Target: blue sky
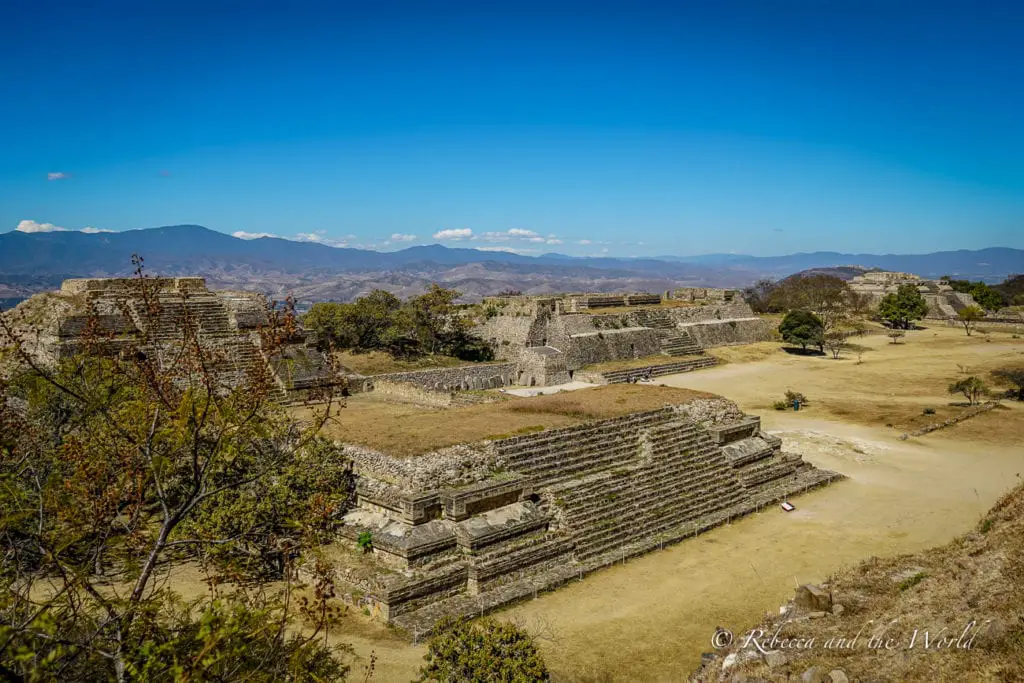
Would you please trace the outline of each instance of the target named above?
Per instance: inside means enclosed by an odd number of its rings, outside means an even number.
[[[641,255],[737,252],[766,255],[800,251],[915,252],[994,246],[1024,247],[1024,10],[1021,3],[875,1],[611,3],[172,2],[8,3],[0,30],[0,231],[66,229],[119,230],[194,222],[217,230],[388,249],[423,243],[577,254]]]

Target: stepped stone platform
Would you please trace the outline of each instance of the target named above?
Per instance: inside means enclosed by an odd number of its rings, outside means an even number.
[[[562,384],[575,380],[578,372],[588,372],[588,366],[611,362],[630,361],[658,354],[673,358],[691,358],[702,355],[708,347],[764,341],[771,338],[770,325],[754,314],[750,307],[734,291],[690,288],[657,294],[643,293],[565,294],[489,297],[480,304],[485,315],[476,321],[476,333],[491,345],[495,358],[518,364],[514,383],[524,386],[545,386]],[[698,362],[691,367],[703,367]]]
[[[268,323],[268,303],[262,295],[249,292],[217,292],[207,289],[205,279],[200,277],[172,278],[86,278],[65,280],[58,292],[39,294],[23,302],[8,314],[15,327],[31,333],[25,335],[29,352],[41,363],[51,365],[78,352],[80,335],[92,324],[110,336],[105,343],[113,353],[126,347],[142,348],[147,353],[173,352],[175,345],[183,339],[183,328],[193,329],[209,351],[219,382],[228,387],[238,386],[254,373],[268,373],[274,381],[276,398],[283,402],[297,401],[311,389],[339,381],[325,357],[312,346],[301,328],[280,353],[264,353],[259,329]]]
[[[761,431],[759,417],[744,415],[731,400],[701,397],[683,403],[523,435],[459,445],[409,459],[396,459],[364,447],[342,446],[354,461],[358,481],[355,506],[347,515],[344,533],[348,567],[337,575],[340,590],[380,618],[406,630],[415,640],[428,634],[442,615],[476,615],[579,578],[594,570],[679,541],[799,493],[843,478],[841,474],[818,469],[782,449],[781,440]],[[355,551],[356,538],[369,531],[374,549],[365,555]]]

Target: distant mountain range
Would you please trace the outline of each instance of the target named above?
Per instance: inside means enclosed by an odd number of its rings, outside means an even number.
[[[143,255],[149,273],[167,275],[204,274],[213,286],[255,289],[271,294],[291,292],[309,300],[350,298],[379,285],[403,296],[417,291],[433,280],[461,289],[469,300],[510,287],[527,292],[634,289],[660,290],[676,286],[742,287],[761,277],[777,279],[802,270],[850,265],[911,272],[930,278],[946,274],[994,282],[1024,271],[1024,251],[1006,248],[950,251],[918,255],[881,255],[820,252],[771,257],[724,254],[646,258],[599,258],[546,254],[539,256],[432,245],[387,252],[344,248],[272,238],[245,240],[195,225],[179,225],[112,233],[87,234],[79,232],[0,233],[0,299],[10,300],[55,287],[66,277],[129,276],[131,254]]]

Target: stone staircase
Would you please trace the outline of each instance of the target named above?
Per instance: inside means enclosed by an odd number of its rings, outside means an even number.
[[[129,310],[134,324],[154,341],[165,341],[181,339],[183,326],[187,324],[196,324],[204,337],[224,337],[236,334],[231,325],[227,308],[215,295],[187,297],[161,294],[156,297],[157,309],[151,313],[146,311],[142,301],[132,299],[129,303]]]
[[[513,449],[499,449],[516,471],[535,477],[538,489],[548,487],[543,496],[550,506],[559,508],[559,529],[565,531],[575,544],[575,558],[582,561],[610,551],[637,537],[647,537],[690,522],[696,522],[738,502],[743,491],[722,451],[705,430],[665,409],[642,414],[637,419],[606,421],[585,429],[578,428],[569,440],[565,434],[551,438],[525,438]]]
[[[636,368],[602,372],[601,376],[610,384],[630,382],[634,378],[646,377],[648,373],[651,378],[674,374],[689,372],[717,365],[717,360],[713,357],[701,355],[696,357],[690,357],[682,360]]]
[[[182,340],[184,325],[197,325],[200,337],[209,342],[208,347],[218,372],[218,381],[227,387],[243,385],[253,378],[270,371],[266,358],[253,342],[247,337],[242,335],[232,326],[227,308],[215,294],[186,296],[161,293],[156,296],[157,307],[153,312],[146,311],[142,301],[137,299],[128,301],[128,311],[135,326],[146,334],[151,342],[164,343]],[[274,382],[270,390],[272,399],[280,402],[285,400],[287,393],[280,378],[274,373],[269,373]]]
[[[635,320],[643,326],[654,330],[663,353],[670,356],[703,355],[703,350],[687,331],[680,329],[672,319],[664,311],[652,310],[640,310],[635,313]]]
[[[551,486],[584,473],[593,474],[637,459],[640,431],[672,419],[674,415],[670,409],[664,408],[574,427],[552,430],[495,442],[498,457],[508,469],[533,478],[536,487]]]

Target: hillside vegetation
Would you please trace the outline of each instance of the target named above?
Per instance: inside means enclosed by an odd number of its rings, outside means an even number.
[[[770,617],[749,632],[736,635],[734,645],[697,673],[694,680],[707,681],[761,680],[788,681],[794,676],[817,681],[1017,681],[1024,680],[1024,483],[1003,497],[979,522],[976,528],[946,545],[916,554],[903,555],[887,559],[872,558],[834,576],[821,587],[832,594],[833,613],[811,613],[792,606],[785,615]],[[736,654],[735,665],[722,668],[728,654]],[[846,647],[839,646],[839,638],[846,639]]]

